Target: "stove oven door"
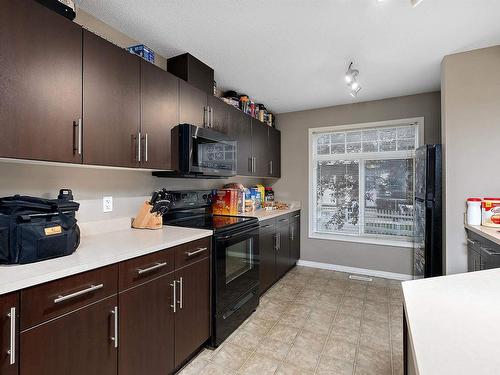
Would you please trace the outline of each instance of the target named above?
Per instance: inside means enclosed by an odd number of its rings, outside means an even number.
[[[214,258],[216,263],[215,268],[215,311],[217,315],[226,311],[232,304],[258,285],[259,279],[258,257],[259,255],[259,226],[246,229],[240,229],[215,236]]]

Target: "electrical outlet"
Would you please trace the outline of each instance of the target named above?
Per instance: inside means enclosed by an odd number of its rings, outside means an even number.
[[[112,212],[113,210],[113,198],[110,196],[106,197],[103,197],[103,212]]]

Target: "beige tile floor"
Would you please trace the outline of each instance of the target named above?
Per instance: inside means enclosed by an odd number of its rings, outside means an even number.
[[[402,375],[402,291],[400,282],[377,278],[370,282],[350,280],[347,273],[301,267],[295,267],[263,296],[256,312],[248,319],[216,350],[204,350],[179,373],[183,375],[200,374],[275,374]]]

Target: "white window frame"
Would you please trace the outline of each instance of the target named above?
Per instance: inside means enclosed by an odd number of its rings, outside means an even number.
[[[345,234],[334,234],[318,233],[313,231],[315,221],[316,207],[314,204],[314,197],[316,194],[316,180],[314,177],[314,162],[319,159],[314,157],[314,147],[313,136],[318,133],[338,132],[349,130],[359,130],[367,128],[377,128],[400,127],[404,124],[410,124],[415,123],[417,127],[416,138],[416,143],[418,147],[422,146],[424,142],[424,117],[416,117],[414,118],[408,118],[374,122],[309,128],[308,147],[309,168],[308,173],[308,179],[309,221],[308,237],[312,239],[317,239],[360,243],[409,248],[413,247],[413,242],[405,240],[391,239]],[[414,158],[415,149],[411,151],[393,151],[387,152],[387,159]],[[375,153],[365,153],[361,152],[346,155],[342,160],[356,160],[366,158],[370,158]],[[364,168],[360,168],[359,180],[360,194],[364,191]],[[360,195],[359,203],[360,208],[364,201]],[[363,215],[360,215],[360,225],[364,220]],[[325,161],[332,158],[328,156],[325,156]]]

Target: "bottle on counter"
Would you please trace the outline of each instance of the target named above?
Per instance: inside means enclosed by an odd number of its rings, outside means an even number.
[[[273,187],[266,187],[265,190],[264,204],[265,208],[269,208],[272,209],[274,205],[275,195],[274,197],[274,192],[272,188]]]
[[[479,198],[468,198],[467,201],[467,224],[472,225],[481,225],[482,216],[481,209],[481,204],[482,200]]]

